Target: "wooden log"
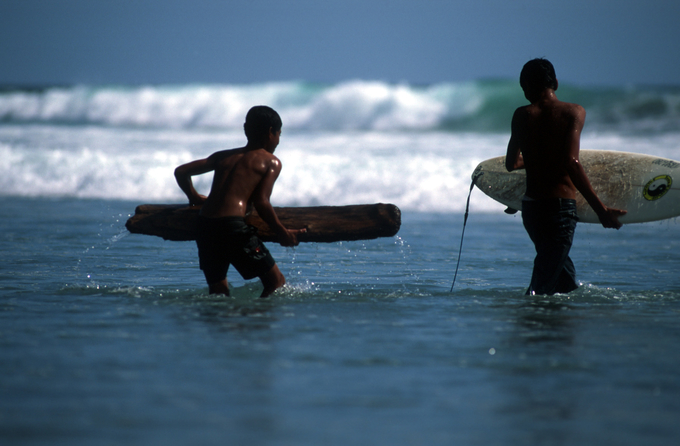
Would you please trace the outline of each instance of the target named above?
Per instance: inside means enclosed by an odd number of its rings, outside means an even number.
[[[338,206],[292,207],[275,207],[278,218],[286,228],[295,229],[307,228],[307,232],[298,235],[299,242],[329,242],[363,240],[394,236],[399,230],[401,222],[401,213],[398,207],[392,204],[377,203],[373,204]],[[126,228],[132,233],[159,236],[166,240],[179,241],[196,240],[197,223],[200,206],[145,204],[137,206],[134,216],[130,217],[126,223]],[[246,218],[247,223],[258,228],[258,235],[263,241],[278,242],[276,236],[255,211]]]

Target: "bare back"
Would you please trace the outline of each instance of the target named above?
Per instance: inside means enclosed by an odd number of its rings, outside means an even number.
[[[278,158],[264,149],[249,150],[245,148],[216,152],[206,160],[215,169],[210,193],[201,210],[201,214],[207,217],[246,216],[251,210],[257,194],[263,193],[266,188],[265,181],[268,175],[273,174],[272,186],[280,170],[280,164]]]
[[[515,144],[522,154],[527,177],[527,186],[526,195],[534,199],[557,198],[575,198],[576,188],[570,177],[569,166],[573,159],[578,159],[581,132],[585,119],[585,110],[579,105],[559,101],[553,95],[550,99],[537,101],[527,106],[518,108],[513,118],[511,144]]]

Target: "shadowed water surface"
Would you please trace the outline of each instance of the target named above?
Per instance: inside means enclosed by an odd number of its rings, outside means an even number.
[[[472,213],[469,219],[457,284],[449,293],[463,224],[459,215],[406,212],[398,237],[361,242],[302,245],[294,249],[270,246],[290,284],[270,299],[258,300],[259,282],[245,282],[232,272],[233,297],[209,297],[198,267],[194,243],[167,242],[154,237],[127,234],[123,225],[136,202],[0,198],[0,247],[3,255],[0,289],[0,440],[10,445],[67,444],[189,444],[468,444],[473,445],[580,444],[674,444],[679,437],[680,287],[678,278],[680,227],[675,221],[626,226],[619,231],[608,231],[593,225],[579,225],[573,255],[582,288],[567,296],[524,297],[534,253],[518,216]]]

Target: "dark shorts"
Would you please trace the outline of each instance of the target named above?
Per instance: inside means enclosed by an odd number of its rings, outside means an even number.
[[[257,229],[252,226],[246,224],[242,217],[233,217],[211,218],[199,216],[198,233],[196,241],[198,249],[200,266],[204,273],[208,284],[216,283],[226,279],[228,268],[231,263],[245,280],[249,280],[267,273],[275,265],[275,261],[268,250],[257,236]]]
[[[524,200],[522,204],[522,216],[524,226],[536,248],[536,254],[531,281],[527,294],[542,294],[549,295],[557,293],[567,293],[578,288],[574,264],[569,257],[569,252],[572,245],[575,228],[578,220],[575,200],[557,198],[545,200]]]

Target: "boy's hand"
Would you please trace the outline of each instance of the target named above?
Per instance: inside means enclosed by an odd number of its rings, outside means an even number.
[[[626,214],[628,212],[625,210],[610,208],[606,208],[605,212],[598,216],[601,223],[605,228],[613,228],[618,230],[623,224],[619,222],[618,218]]]
[[[285,233],[279,233],[279,244],[285,247],[292,247],[296,246],[300,243],[297,238],[297,234],[306,233],[308,229],[304,228],[302,229],[291,229],[293,230],[286,229]]]
[[[203,195],[198,194],[198,196],[192,199],[190,199],[190,206],[202,206],[205,202],[207,199],[207,197]]]

